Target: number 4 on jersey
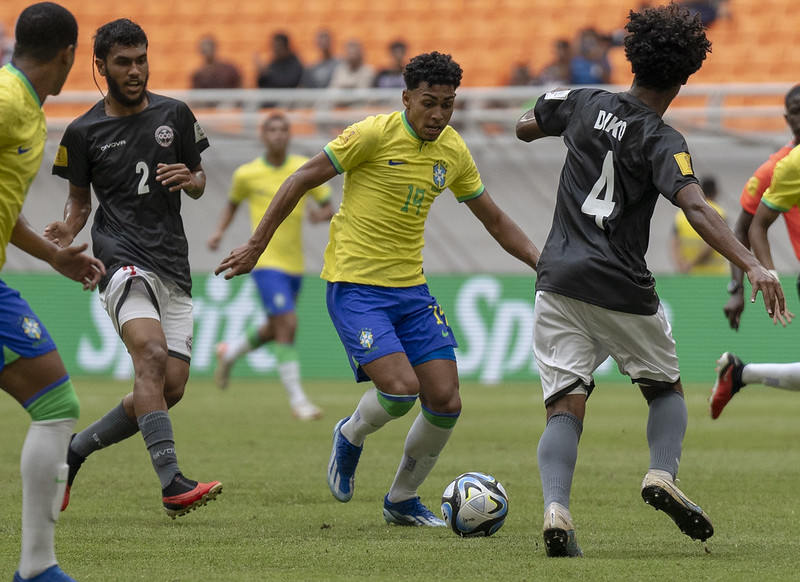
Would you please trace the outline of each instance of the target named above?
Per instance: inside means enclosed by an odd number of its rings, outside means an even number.
[[[593,216],[598,227],[604,230],[605,219],[612,213],[615,207],[615,203],[613,199],[614,191],[614,177],[613,154],[610,150],[606,155],[603,164],[601,174],[587,197],[581,207],[581,211],[589,216]],[[601,193],[605,194],[600,198]]]

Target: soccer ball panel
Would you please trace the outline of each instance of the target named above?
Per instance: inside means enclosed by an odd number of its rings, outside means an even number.
[[[470,472],[456,477],[444,490],[442,500],[442,511],[443,519],[456,534],[463,537],[492,535],[503,525],[508,511],[508,496],[502,484],[493,477],[484,473]]]

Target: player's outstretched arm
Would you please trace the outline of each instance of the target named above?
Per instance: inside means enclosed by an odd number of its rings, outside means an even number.
[[[44,232],[44,236],[61,247],[68,247],[85,225],[91,212],[91,195],[89,187],[78,187],[70,182],[68,199],[65,205],[63,221],[56,221],[47,225]]]
[[[516,223],[501,209],[495,203],[486,190],[480,196],[466,202],[467,206],[481,222],[487,230],[503,249],[516,258],[529,265],[532,269],[536,270],[540,255],[540,251]]]
[[[105,273],[105,268],[101,261],[85,254],[87,243],[74,247],[63,248],[37,233],[24,216],[20,213],[13,229],[10,242],[27,253],[50,264],[55,270],[73,280],[82,283],[85,290],[93,290]]]
[[[324,152],[321,152],[308,161],[284,181],[266,211],[259,224],[247,242],[233,250],[220,264],[215,271],[215,276],[226,271],[225,278],[230,279],[236,276],[250,272],[267,246],[277,228],[288,216],[306,192],[326,182],[338,174],[336,169]]]
[[[676,195],[676,201],[683,210],[690,224],[705,241],[727,259],[746,272],[752,287],[751,302],[755,301],[756,294],[761,291],[767,312],[774,322],[784,325],[792,320],[793,314],[786,311],[785,298],[778,279],[770,272],[769,268],[760,262],[755,255],[739,242],[720,215],[707,202],[700,186],[694,182],[682,188]],[[755,246],[752,226],[749,240]]]

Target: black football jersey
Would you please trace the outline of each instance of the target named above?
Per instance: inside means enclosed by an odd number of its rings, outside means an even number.
[[[107,273],[100,286],[103,290],[112,274],[122,266],[132,265],[152,271],[191,292],[191,278],[188,257],[188,245],[181,216],[181,191],[173,192],[155,180],[158,164],[184,163],[191,171],[201,164],[201,152],[209,146],[208,141],[195,117],[187,105],[180,101],[148,92],[149,103],[146,109],[132,116],[112,117],[106,114],[102,100],[68,126],[63,136],[52,172],[79,187],[92,187],[98,202],[92,229],[93,254],[106,265]]]
[[[586,88],[549,92],[537,101],[534,111],[538,125],[546,135],[562,136],[567,152],[559,183],[553,223],[539,262],[536,288],[563,295],[616,311],[646,315],[656,313],[659,304],[654,279],[646,264],[645,257],[649,242],[650,223],[659,194],[674,203],[677,192],[690,183],[697,182],[685,140],[679,132],[665,123],[655,111],[630,94]]]

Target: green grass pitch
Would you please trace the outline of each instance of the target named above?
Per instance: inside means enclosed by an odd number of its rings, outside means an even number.
[[[344,381],[307,381],[307,392],[326,411],[322,421],[302,423],[291,419],[284,391],[275,379],[232,382],[228,392],[219,392],[209,380],[191,380],[184,401],[171,412],[181,469],[192,479],[223,481],[225,490],[217,500],[173,522],[161,510],[159,486],[139,435],[90,457],[75,482],[71,504],[56,526],[57,552],[63,569],[81,581],[153,581],[420,580],[642,580],[655,578],[689,580],[796,580],[800,542],[797,523],[800,458],[800,395],[761,387],[747,387],[715,422],[708,417],[706,400],[710,385],[686,385],[690,419],[679,478],[682,490],[709,513],[717,531],[705,546],[682,535],[666,515],[643,504],[638,490],[649,461],[645,439],[646,404],[635,387],[625,383],[599,385],[589,402],[571,504],[584,560],[546,559],[541,541],[542,499],[535,455],[544,420],[539,384],[520,383],[486,386],[468,383],[462,386],[463,413],[449,444],[420,492],[423,501],[438,514],[442,490],[453,477],[470,469],[491,473],[503,483],[509,493],[509,516],[503,528],[492,538],[460,539],[448,530],[387,526],[382,517],[382,503],[399,461],[404,437],[416,411],[368,438],[357,474],[354,500],[342,505],[331,496],[324,481],[333,424],[352,410],[366,386]],[[0,579],[10,579],[18,561],[20,529],[19,453],[29,417],[7,396],[0,410]],[[74,380],[84,408],[77,428],[83,428],[118,402],[131,383],[109,380],[78,378]]]

